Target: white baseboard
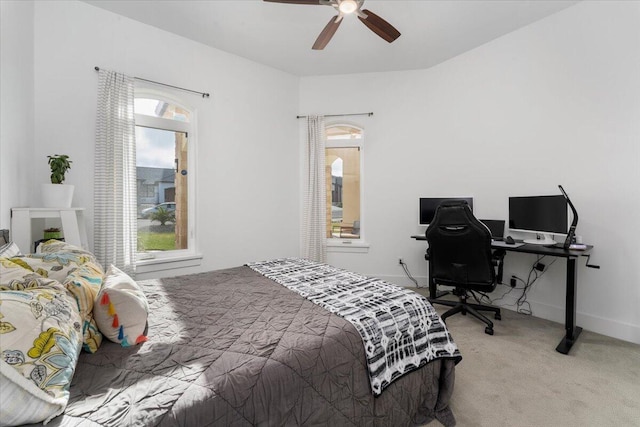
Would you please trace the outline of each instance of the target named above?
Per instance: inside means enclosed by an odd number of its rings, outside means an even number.
[[[635,325],[586,313],[580,311],[579,307],[577,307],[576,316],[576,325],[590,331],[611,337],[635,343],[640,345],[640,325]],[[565,310],[564,306],[556,306],[529,300],[534,316],[564,324],[565,318]]]
[[[594,315],[580,311],[580,307],[577,307],[576,320],[576,325],[581,327],[586,330],[633,343],[640,344],[640,325],[635,325]],[[565,321],[565,316],[564,299],[561,305],[551,305],[528,299],[532,309],[533,316],[563,324]],[[374,276],[391,283],[405,287],[416,288],[415,284],[406,276]],[[415,277],[420,287],[428,287],[428,277]],[[506,299],[505,304],[498,304],[505,309],[514,309],[510,306],[505,306],[514,302]]]

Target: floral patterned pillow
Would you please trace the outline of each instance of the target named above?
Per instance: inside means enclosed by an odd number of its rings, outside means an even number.
[[[89,262],[95,262],[94,258],[86,255],[72,252],[58,252],[56,253],[48,253],[32,254],[14,257],[9,259],[13,262],[28,270],[32,271],[46,278],[54,279],[62,283],[72,270]]]
[[[63,412],[68,401],[70,384],[81,347],[81,320],[74,300],[60,283],[27,271],[23,278],[14,277],[0,287],[0,378],[4,396],[12,396],[0,405],[0,418],[3,424],[14,425],[47,421]],[[5,268],[6,260],[0,260],[0,267],[14,275],[14,267]]]
[[[97,326],[93,316],[94,303],[100,290],[103,281],[104,273],[100,265],[90,261],[72,270],[66,278],[63,283],[68,292],[74,296],[76,301],[79,312],[83,322],[82,326],[83,336],[83,349],[88,352],[93,353],[97,351],[102,341],[102,335]]]
[[[5,259],[0,269],[5,268],[0,273],[0,287],[8,281],[21,277],[26,273],[34,274],[42,277],[56,280],[63,284],[76,301],[82,320],[83,350],[92,353],[96,352],[102,341],[102,336],[93,318],[93,303],[101,286],[104,272],[91,253],[72,245],[55,240],[51,240],[41,245],[42,251],[36,254],[32,254]]]
[[[65,253],[69,253],[81,256],[89,257],[91,261],[98,263],[94,255],[90,252],[80,247],[75,246],[68,243],[56,240],[50,240],[45,242],[38,246],[38,253],[46,254]]]
[[[25,275],[33,275],[41,278],[42,276],[39,275],[30,270],[27,270],[22,266],[14,262],[13,259],[7,258],[0,258],[0,290],[9,290],[14,288],[10,286],[13,281],[18,281],[19,283],[23,283],[23,279]]]

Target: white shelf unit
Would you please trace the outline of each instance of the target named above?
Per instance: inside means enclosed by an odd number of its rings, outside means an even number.
[[[43,237],[44,221],[50,218],[55,218],[59,219],[62,225],[62,232],[65,242],[87,249],[88,245],[84,215],[84,208],[11,208],[11,233],[12,239],[18,246],[23,253],[33,252],[33,243]],[[40,229],[33,227],[34,222],[40,225]]]

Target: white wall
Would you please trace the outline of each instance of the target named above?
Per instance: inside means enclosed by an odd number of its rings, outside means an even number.
[[[27,206],[31,184],[31,171],[29,159],[33,151],[33,120],[34,102],[33,87],[34,65],[34,49],[33,24],[34,4],[29,1],[0,1],[0,8],[0,122],[0,229],[10,229],[10,207]]]
[[[473,195],[477,216],[506,218],[508,195],[557,193],[557,183],[566,188],[580,212],[579,234],[596,247],[591,261],[602,266],[601,270],[586,269],[581,259],[579,271],[578,323],[585,328],[640,343],[640,290],[635,239],[640,231],[639,157],[640,115],[640,10],[637,2],[585,2],[430,69],[408,72],[305,78],[301,80],[286,74],[79,2],[2,2],[1,53],[0,228],[9,228],[9,207],[39,204],[38,185],[47,180],[46,154],[70,153],[75,161],[67,182],[77,185],[74,205],[88,208],[90,237],[92,232],[93,148],[97,78],[94,65],[212,93],[210,100],[178,94],[199,111],[198,142],[197,233],[204,258],[201,270],[233,266],[249,260],[297,255],[299,218],[299,131],[296,113],[375,112],[372,118],[353,118],[366,129],[364,225],[371,248],[367,254],[330,254],[332,263],[403,284],[409,284],[396,262],[401,255],[424,284],[426,280],[425,245],[408,237],[423,230],[416,225],[419,196]],[[563,322],[564,264],[557,261],[530,293],[535,315]],[[525,275],[534,256],[508,255],[506,274]]]
[[[579,211],[578,234],[595,247],[591,262],[602,266],[601,270],[586,269],[584,259],[579,260],[577,300],[578,324],[590,330],[640,343],[640,287],[637,242],[640,231],[640,155],[640,2],[584,2],[489,43],[431,69],[417,71],[302,78],[300,96],[301,113],[375,112],[372,118],[354,118],[366,131],[363,228],[371,245],[368,254],[330,254],[329,262],[403,284],[410,284],[397,264],[398,255],[406,259],[413,274],[426,284],[427,266],[423,258],[425,243],[411,240],[409,236],[425,230],[418,227],[418,197],[474,195],[474,211],[478,217],[507,219],[507,197],[518,195],[560,194],[557,185],[562,183]],[[528,294],[536,316],[564,322],[565,262],[557,261]],[[506,259],[506,275],[526,276],[535,256],[510,254]]]
[[[48,180],[47,154],[68,153],[74,163],[65,181],[76,186],[73,205],[87,208],[89,235],[92,244],[93,192],[93,166],[97,81],[94,66],[211,93],[210,100],[176,91],[177,96],[197,111],[197,187],[195,191],[199,249],[204,257],[200,271],[240,265],[246,261],[298,254],[299,219],[297,122],[296,121],[299,78],[111,13],[81,2],[39,1],[34,3],[35,17],[29,20],[18,6],[3,7],[2,50],[3,131],[2,138],[2,226],[7,226],[7,210],[17,204],[39,205],[39,184]],[[31,123],[31,102],[18,103],[15,114],[21,122],[11,126],[5,139],[5,89],[18,91],[15,85],[23,86],[26,99],[35,96],[35,117]],[[34,176],[25,183],[32,196],[24,201],[10,190],[19,174],[11,168],[9,178],[5,181],[5,163],[14,162],[16,167]],[[5,76],[5,45],[19,58],[22,51],[28,57],[35,52],[35,60],[27,63],[25,76],[18,76],[17,66],[6,66],[12,73]],[[21,20],[5,30],[5,20],[12,23],[15,17]],[[31,143],[31,147],[14,147],[14,142]],[[15,103],[19,95],[11,95],[6,102]],[[23,149],[27,152],[27,160],[17,152]],[[11,40],[5,39],[5,31],[11,32]],[[10,140],[21,133],[26,136]],[[26,41],[16,40],[22,34]]]

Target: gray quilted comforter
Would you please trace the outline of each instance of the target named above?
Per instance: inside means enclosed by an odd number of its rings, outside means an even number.
[[[367,365],[361,337],[350,323],[244,266],[220,271],[140,282],[150,303],[148,343],[126,349],[106,341],[96,354],[81,354],[71,387],[70,401],[65,413],[48,424],[54,426],[242,426],[319,425],[344,426],[396,426],[425,424],[437,417],[445,426],[456,424],[448,405],[454,381],[454,359],[435,360],[395,381],[377,398],[372,394],[367,373]]]

